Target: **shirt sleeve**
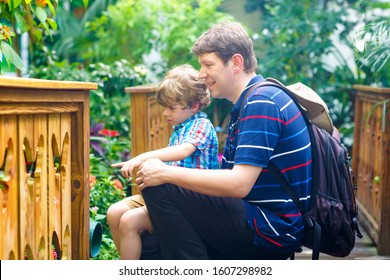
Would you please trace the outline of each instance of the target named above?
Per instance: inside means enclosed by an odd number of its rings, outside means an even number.
[[[211,123],[208,119],[204,118],[198,118],[200,119],[196,119],[192,125],[191,129],[189,129],[185,135],[184,135],[182,143],[188,143],[193,144],[199,151],[204,150],[207,146],[208,141],[212,138],[212,135],[213,127]]]

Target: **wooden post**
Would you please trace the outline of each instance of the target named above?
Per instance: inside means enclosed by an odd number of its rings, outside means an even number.
[[[89,115],[89,91],[97,89],[97,84],[89,83],[18,78],[0,77],[0,174],[2,210],[0,214],[0,259],[54,259],[53,248],[61,259],[89,259]]]
[[[163,116],[163,107],[157,103],[155,96],[157,85],[153,84],[151,85],[145,85],[125,88],[125,92],[130,94],[130,120],[131,125],[130,129],[131,131],[130,135],[131,143],[131,153],[133,157],[145,152],[165,147],[168,145],[170,135],[172,131],[172,127],[168,125]],[[137,187],[133,185],[132,190],[132,194],[138,194],[139,192]]]
[[[353,160],[352,164],[358,186],[357,197],[359,204],[359,221],[364,227],[371,238],[377,246],[378,254],[383,255],[390,255],[390,214],[390,173],[390,88],[378,88],[359,85],[352,86],[357,92],[355,100],[355,120],[354,139],[352,155]]]

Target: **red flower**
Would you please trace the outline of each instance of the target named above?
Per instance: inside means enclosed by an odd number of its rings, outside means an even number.
[[[56,253],[55,249],[52,249],[53,259],[57,260],[58,258],[57,251]]]
[[[92,175],[90,175],[89,180],[89,185],[91,188],[91,190],[94,186],[96,182],[96,177]]]
[[[120,190],[123,190],[123,185],[121,181],[117,179],[114,179],[113,182],[114,187]]]
[[[115,130],[103,129],[98,132],[101,134],[101,135],[114,137],[119,136],[119,132]]]

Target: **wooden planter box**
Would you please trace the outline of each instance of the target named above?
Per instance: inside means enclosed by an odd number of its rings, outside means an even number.
[[[356,85],[352,87],[357,91],[355,101],[355,120],[354,141],[352,155],[353,160],[352,164],[358,186],[357,197],[359,205],[359,222],[364,227],[371,238],[377,246],[378,254],[383,255],[390,255],[390,144],[390,88],[378,88],[360,85]],[[384,100],[389,100],[386,104]]]
[[[97,88],[97,84],[89,83],[52,81],[33,79],[0,77],[0,199],[2,203],[2,210],[0,214],[0,259],[54,259],[53,248],[59,259],[89,259],[89,120],[89,91]]]
[[[130,134],[131,142],[131,149],[132,157],[134,157],[145,152],[166,147],[168,144],[170,136],[172,132],[172,128],[165,120],[163,116],[163,107],[157,102],[155,97],[157,84],[153,84],[151,85],[146,85],[130,87],[125,88],[125,92],[130,94],[130,110],[131,136]],[[139,194],[138,187],[134,186],[132,188],[132,194]]]

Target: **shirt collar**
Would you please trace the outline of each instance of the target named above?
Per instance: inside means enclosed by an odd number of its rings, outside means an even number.
[[[265,79],[264,79],[262,75],[257,75],[251,79],[248,84],[243,91],[240,96],[233,109],[238,111],[240,109],[241,105],[241,104],[244,100],[243,99],[246,93],[251,87],[254,83],[265,81],[267,80]]]
[[[173,127],[175,131],[176,130],[180,129],[190,122],[196,119],[203,118],[207,118],[207,117],[206,113],[202,112],[198,112],[196,113],[192,116],[184,121],[184,122]]]

